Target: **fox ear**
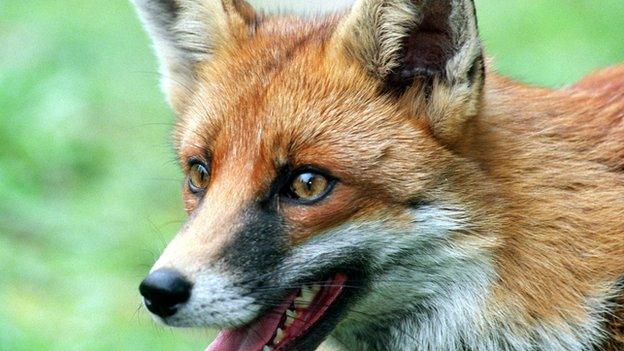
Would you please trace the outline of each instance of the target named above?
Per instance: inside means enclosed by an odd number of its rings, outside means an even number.
[[[256,15],[252,8],[243,0],[132,0],[147,31],[154,43],[156,53],[159,60],[163,89],[171,106],[177,111],[190,91],[194,88],[197,65],[210,59],[214,52],[227,43],[252,30],[256,19]]]
[[[484,78],[484,64],[473,0],[359,0],[341,24],[336,34],[337,45],[348,58],[358,60],[369,73],[383,81],[384,89],[409,99],[414,108],[426,107],[431,128],[435,135],[446,143],[452,143],[461,131],[465,121],[471,116],[476,114]]]

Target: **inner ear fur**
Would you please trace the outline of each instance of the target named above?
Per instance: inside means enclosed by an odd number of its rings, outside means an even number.
[[[211,59],[215,51],[233,41],[242,39],[253,31],[258,17],[252,7],[245,0],[132,0],[143,23],[153,42],[160,66],[160,71],[162,78],[162,87],[170,104],[177,113],[181,109],[190,91],[194,89],[196,69],[198,65]]]
[[[477,113],[484,79],[484,62],[474,5],[471,0],[359,0],[340,25],[335,35],[335,45],[348,59],[358,61],[369,74],[380,80],[380,85],[385,92],[394,94],[414,108],[416,114],[421,115],[425,110],[432,133],[443,143],[451,145],[460,137],[465,123]]]

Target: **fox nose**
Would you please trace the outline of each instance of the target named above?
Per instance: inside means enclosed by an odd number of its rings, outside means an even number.
[[[162,268],[150,273],[142,282],[139,287],[139,291],[144,298],[144,302],[149,311],[163,318],[171,316],[175,314],[179,306],[187,301],[190,297],[192,286],[180,273],[175,270],[166,268]]]

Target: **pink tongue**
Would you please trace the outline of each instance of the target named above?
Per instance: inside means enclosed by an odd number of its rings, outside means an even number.
[[[267,322],[265,325],[257,325],[255,324],[244,328],[232,330],[224,330],[219,333],[217,337],[208,347],[205,351],[251,351],[262,350],[263,346],[268,342],[274,331],[274,327],[269,327]],[[278,326],[276,322],[275,327]]]
[[[274,310],[267,313],[249,325],[239,328],[231,330],[226,329],[221,331],[213,342],[209,345],[205,351],[261,351],[265,344],[269,342],[279,323],[283,315],[296,295],[291,295],[284,303]]]

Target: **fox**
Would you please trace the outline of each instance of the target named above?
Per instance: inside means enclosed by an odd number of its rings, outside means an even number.
[[[569,86],[555,89],[526,85],[496,73],[480,39],[473,0],[357,0],[349,10],[321,15],[272,14],[259,11],[243,0],[132,0],[152,42],[160,65],[162,88],[175,117],[172,141],[184,177],[182,196],[188,217],[138,287],[145,306],[156,320],[166,326],[221,329],[206,351],[410,350],[465,351],[591,350],[624,351],[624,65],[600,70]]]

